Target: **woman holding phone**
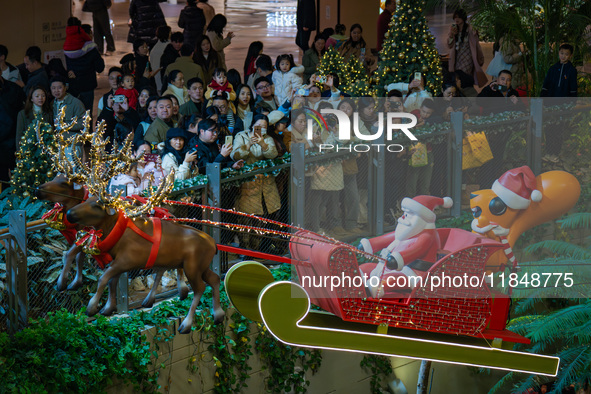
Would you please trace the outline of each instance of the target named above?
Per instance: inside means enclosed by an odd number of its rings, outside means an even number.
[[[473,76],[479,87],[487,85],[488,79],[481,67],[484,63],[484,56],[479,41],[478,35],[467,22],[467,14],[463,9],[459,9],[454,12],[453,16],[454,22],[450,28],[448,39],[448,46],[450,50],[449,59],[449,72],[453,72],[459,70],[469,75]]]
[[[197,157],[196,149],[189,149],[185,133],[181,128],[172,128],[167,131],[163,154],[162,152],[162,166],[166,174],[169,174],[174,168],[175,172],[175,180],[183,180],[191,178],[193,175],[194,163]]]
[[[265,174],[263,175],[257,175],[253,181],[242,183],[240,190],[240,195],[236,205],[237,210],[243,212],[271,218],[275,216],[281,205],[280,197],[274,176]],[[278,155],[275,143],[272,137],[267,134],[267,130],[269,122],[267,116],[263,115],[256,115],[253,119],[253,124],[251,130],[246,130],[238,133],[234,139],[233,146],[232,159],[236,161],[242,159],[246,165],[265,159],[274,159]],[[249,243],[248,239],[242,241]],[[252,238],[251,241],[256,242]]]

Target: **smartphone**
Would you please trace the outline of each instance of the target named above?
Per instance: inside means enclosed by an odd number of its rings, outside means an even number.
[[[503,85],[497,85],[496,90],[500,92],[504,92],[508,90],[507,86]]]
[[[422,80],[422,76],[421,72],[415,72],[414,75],[414,79],[416,79],[420,81]]]
[[[143,159],[147,162],[158,162],[159,158],[159,155],[157,154],[144,154]]]
[[[452,26],[453,28],[457,28],[457,24],[453,23]]]
[[[305,87],[301,87],[297,90],[296,94],[303,97],[309,96],[309,89],[303,88]]]
[[[113,98],[114,102],[117,103],[121,103],[125,102],[126,96],[124,95],[115,95]]]
[[[316,78],[317,82],[322,83],[322,84],[326,83],[326,76],[320,76]]]
[[[225,143],[226,145],[230,144],[230,146],[233,142],[233,137],[231,136],[226,136],[225,139]]]
[[[260,126],[255,126],[253,129],[253,131],[254,133],[259,135],[260,136],[262,135],[261,131],[262,127]]]
[[[197,152],[197,148],[195,147],[194,147],[190,149],[189,152],[191,154],[195,153]]]

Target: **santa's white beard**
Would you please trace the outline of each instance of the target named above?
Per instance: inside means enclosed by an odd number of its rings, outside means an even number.
[[[395,239],[400,241],[409,239],[419,234],[426,228],[427,222],[417,216],[414,217],[413,220],[409,220],[408,215],[404,220],[401,216],[398,220],[398,223],[395,229]]]

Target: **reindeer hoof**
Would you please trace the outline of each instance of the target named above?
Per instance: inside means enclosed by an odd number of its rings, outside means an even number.
[[[76,281],[78,282],[73,282],[65,289],[71,291],[78,290],[83,285],[82,281]]]
[[[100,311],[100,314],[104,316],[111,316],[115,310],[117,308],[113,307],[109,307],[108,309],[105,305]]]
[[[87,316],[91,317],[97,314],[98,310],[98,308],[94,307],[88,307],[86,312]]]
[[[191,326],[187,326],[186,328],[184,323],[182,323],[179,327],[178,331],[179,331],[180,334],[187,334],[191,332]]]
[[[150,308],[153,306],[155,299],[152,297],[148,297],[141,303],[142,307],[146,308]]]
[[[217,309],[219,310],[214,310],[214,324],[218,324],[223,323],[225,315],[225,313],[223,309]]]
[[[57,291],[62,292],[66,290],[67,288],[65,284],[61,283],[60,284],[59,280],[56,286]]]
[[[189,293],[189,288],[185,285],[181,287],[179,291],[179,296],[180,300],[183,300],[187,298]]]

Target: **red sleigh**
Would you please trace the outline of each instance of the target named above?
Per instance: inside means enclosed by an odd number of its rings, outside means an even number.
[[[323,242],[317,237],[319,242],[304,240],[291,243],[290,249],[300,282],[309,295],[311,302],[345,321],[449,334],[470,336],[492,340],[496,338],[515,343],[530,343],[528,339],[505,329],[511,298],[492,289],[487,283],[486,264],[491,255],[503,249],[502,244],[460,229],[437,229],[443,248],[438,255],[438,261],[423,270],[423,284],[412,289],[408,288],[391,291],[383,298],[372,298],[359,283],[363,283],[356,253],[348,248]],[[478,285],[430,287],[435,277],[441,279],[443,275],[450,277],[464,277],[478,279]],[[394,232],[371,241],[378,251],[393,241]],[[332,292],[328,281],[324,287],[320,285],[326,277],[344,279]],[[298,233],[308,238],[315,238],[309,232]]]

